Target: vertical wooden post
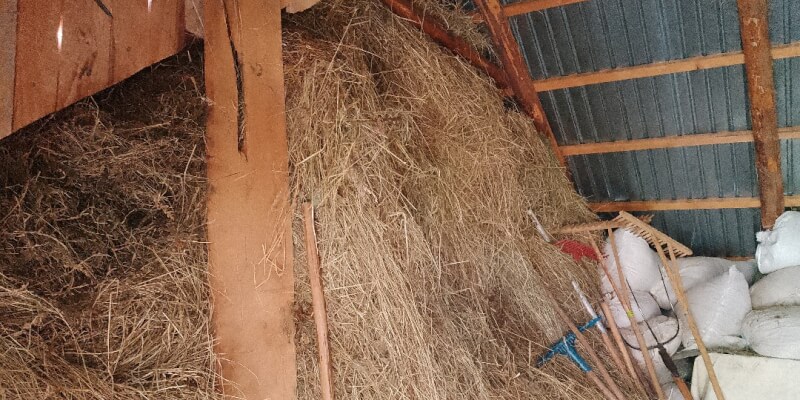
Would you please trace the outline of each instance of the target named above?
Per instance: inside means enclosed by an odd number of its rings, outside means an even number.
[[[566,160],[562,154],[545,114],[526,65],[522,57],[517,43],[511,31],[502,7],[498,0],[475,0],[477,5],[490,32],[496,49],[500,57],[507,76],[508,82],[525,113],[532,118],[538,131],[546,137],[550,143],[554,153],[562,166],[567,167]]]
[[[17,0],[0,0],[0,38],[3,38],[0,42],[0,140],[12,131],[13,115],[16,43],[17,17]]]
[[[780,153],[780,144],[778,136],[776,103],[768,19],[768,0],[737,0],[738,6],[742,42],[753,133],[761,204],[762,228],[771,228],[777,218],[784,210],[784,197]]]
[[[207,130],[209,194],[208,203],[208,224],[210,284],[213,296],[213,323],[224,394],[230,397],[252,400],[275,399],[292,399],[296,397],[296,376],[293,315],[294,285],[288,171],[288,151],[285,121],[284,84],[281,31],[281,5],[279,0],[212,0],[205,3],[204,17],[206,33],[205,55],[207,95],[210,101]]]

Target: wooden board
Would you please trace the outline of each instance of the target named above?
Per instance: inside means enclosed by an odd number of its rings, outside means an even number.
[[[15,50],[17,22],[17,0],[0,0],[0,41],[0,140],[12,132],[13,116],[13,101],[15,69]]]
[[[112,83],[118,82],[134,74],[143,68],[174,54],[184,46],[185,17],[184,12],[184,0],[153,0],[149,10],[147,1],[115,0],[109,0],[114,17],[113,26],[113,70],[111,74]]]
[[[591,143],[561,146],[562,155],[569,156],[647,150],[721,144],[744,143],[754,142],[753,132],[749,130],[693,134],[676,136],[627,140],[620,141]],[[800,127],[778,128],[778,135],[781,140],[792,139],[800,139]]]
[[[692,57],[691,58],[619,68],[549,78],[536,81],[535,86],[537,91],[546,91],[598,84],[678,73],[744,64],[744,56],[742,52],[730,52],[712,55]],[[771,51],[774,59],[792,58],[800,56],[800,42],[777,46]]]
[[[758,178],[762,228],[771,228],[780,214],[784,212],[784,202],[783,179],[781,170],[780,145],[777,128],[777,115],[775,85],[773,74],[773,61],[771,56],[768,17],[769,11],[768,0],[738,0],[741,34],[753,134]]]
[[[213,296],[213,324],[224,392],[229,397],[255,400],[296,398],[296,377],[293,314],[294,286],[291,226],[292,212],[289,204],[288,149],[285,124],[284,83],[281,39],[280,2],[276,0],[238,0],[239,12],[231,6],[235,2],[227,1],[231,18],[238,22],[231,26],[235,34],[236,49],[241,56],[245,124],[244,145],[240,148],[237,129],[238,101],[239,96],[231,44],[228,36],[222,2],[205,3],[204,21],[206,38],[205,53],[207,95],[210,101],[207,125],[208,173],[210,192],[208,200],[208,224],[210,282]]]
[[[714,209],[757,208],[761,206],[759,198],[753,197],[743,197],[741,198],[718,198],[696,199],[660,200],[634,201],[606,202],[590,202],[589,206],[591,210],[598,213],[603,212],[615,212],[620,211],[637,212],[656,211],[679,210]],[[800,195],[794,196],[785,196],[785,204],[788,207],[800,207]]]
[[[57,45],[56,33],[61,19],[61,2],[55,1],[18,1],[15,79],[13,129],[18,129],[56,110],[57,100],[59,63],[61,58]]]
[[[96,4],[94,0],[68,0],[61,12],[64,21],[63,32],[63,42],[58,65],[58,80],[56,98],[56,109],[60,109],[80,99],[103,89],[108,85],[110,76],[111,30],[111,18],[102,11]]]

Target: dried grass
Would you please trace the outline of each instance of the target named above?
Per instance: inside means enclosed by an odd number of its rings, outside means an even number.
[[[310,14],[295,17],[284,39],[292,185],[296,203],[310,199],[316,204],[319,244],[323,263],[336,391],[339,398],[399,399],[498,398],[598,399],[600,395],[567,361],[558,360],[542,369],[533,368],[536,356],[565,332],[542,293],[543,285],[558,293],[576,321],[587,319],[575,303],[569,282],[576,279],[596,295],[594,268],[578,265],[535,236],[525,213],[530,208],[549,227],[596,218],[574,191],[528,119],[505,105],[490,81],[372,1],[329,1]],[[314,328],[311,318],[301,224],[295,224],[298,368],[300,399],[318,398]]]
[[[160,65],[96,97],[101,107],[88,100],[67,109],[0,142],[0,399],[207,399],[216,397],[210,334],[204,223],[206,190],[203,133],[204,111],[201,70],[184,56]]]

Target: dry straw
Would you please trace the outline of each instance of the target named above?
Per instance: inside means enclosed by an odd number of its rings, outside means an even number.
[[[547,227],[595,219],[572,189],[552,155],[527,118],[504,105],[500,93],[486,77],[432,43],[423,35],[373,1],[329,1],[309,13],[291,20],[284,40],[292,186],[296,205],[308,199],[315,202],[327,300],[336,392],[339,398],[399,399],[475,399],[504,398],[595,399],[601,396],[567,361],[559,360],[538,371],[532,364],[545,347],[565,332],[541,291],[544,285],[550,287],[571,310],[575,321],[586,319],[574,301],[570,281],[577,280],[586,288],[596,288],[594,267],[579,265],[537,237],[525,212],[531,208]],[[317,365],[301,228],[298,220],[295,231],[297,288],[297,334],[299,393],[301,399],[318,399]],[[632,393],[630,382],[619,376],[620,385]]]

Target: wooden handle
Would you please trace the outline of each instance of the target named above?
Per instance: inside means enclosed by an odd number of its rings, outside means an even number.
[[[620,353],[621,353],[626,367],[629,374],[634,381],[637,387],[642,393],[647,394],[646,390],[643,385],[638,372],[633,365],[627,346],[625,346],[624,341],[620,333],[609,307],[605,300],[600,303],[601,310],[608,322],[608,326],[611,331],[612,335]]]
[[[312,298],[313,314],[316,328],[319,356],[319,365],[322,400],[334,400],[332,377],[332,370],[328,338],[328,327],[325,300],[320,268],[320,261],[314,227],[313,209],[312,204],[307,202],[303,204],[306,250]]]

